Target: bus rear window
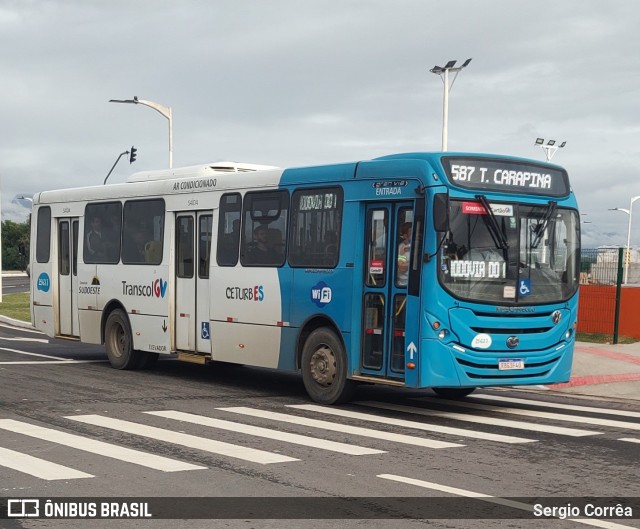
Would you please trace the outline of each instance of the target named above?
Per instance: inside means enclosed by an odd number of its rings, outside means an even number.
[[[38,263],[48,263],[50,256],[51,220],[51,211],[50,207],[46,206],[44,207],[40,207],[38,211],[37,228],[36,259]]]

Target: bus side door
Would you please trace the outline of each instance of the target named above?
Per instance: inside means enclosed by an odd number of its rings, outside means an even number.
[[[410,236],[414,218],[414,207],[412,202],[392,202],[390,203],[370,203],[366,209],[362,312],[360,370],[363,375],[378,376],[400,381],[404,379],[405,363],[405,323],[407,319],[407,300],[408,268],[411,255]],[[412,314],[411,318],[419,317]]]
[[[176,248],[175,253],[175,287],[176,292],[175,313],[175,348],[182,351],[211,352],[209,305],[209,268],[213,217],[211,211],[201,211],[197,212],[181,212],[176,214],[175,229]]]
[[[58,293],[59,315],[59,334],[67,336],[79,336],[78,305],[78,280],[77,267],[78,245],[78,233],[79,221],[77,217],[71,218],[61,218],[57,219],[58,227],[58,235],[57,239],[58,249]]]

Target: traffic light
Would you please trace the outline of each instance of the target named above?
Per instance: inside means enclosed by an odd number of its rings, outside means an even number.
[[[129,158],[130,164],[136,161],[137,153],[137,149],[133,146],[132,145],[130,152],[130,156]]]

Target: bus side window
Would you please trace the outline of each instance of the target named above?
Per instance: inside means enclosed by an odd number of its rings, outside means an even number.
[[[162,262],[163,251],[165,205],[163,199],[153,199],[151,200],[130,200],[125,203],[124,208],[122,234],[122,264],[135,264],[158,265]]]
[[[199,218],[198,241],[199,246],[198,251],[198,277],[205,279],[209,278],[209,272],[210,256],[212,233],[212,215],[203,215]]]
[[[122,206],[120,202],[108,202],[104,203],[91,203],[86,205],[85,212],[84,232],[83,239],[83,255],[85,263],[100,264],[114,264],[119,262],[120,257]]]
[[[232,193],[223,195],[220,202],[216,259],[218,266],[235,266],[238,261],[238,252],[241,229],[241,220],[242,198],[239,193]]]
[[[241,248],[241,264],[249,266],[280,266],[284,264],[285,256],[285,246],[288,215],[289,197],[287,191],[268,191],[266,192],[250,192],[245,195],[243,214],[244,221]]]
[[[342,187],[334,188],[317,188],[296,190],[293,194],[289,248],[289,264],[294,267],[332,268],[337,266],[339,257],[343,194]]]

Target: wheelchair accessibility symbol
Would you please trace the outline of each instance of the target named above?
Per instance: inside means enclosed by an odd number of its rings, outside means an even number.
[[[210,331],[209,322],[202,322],[201,329],[201,338],[205,340],[209,340],[210,338]]]
[[[522,296],[527,296],[531,294],[531,287],[530,280],[528,279],[522,279],[524,280],[520,280],[519,293]]]

